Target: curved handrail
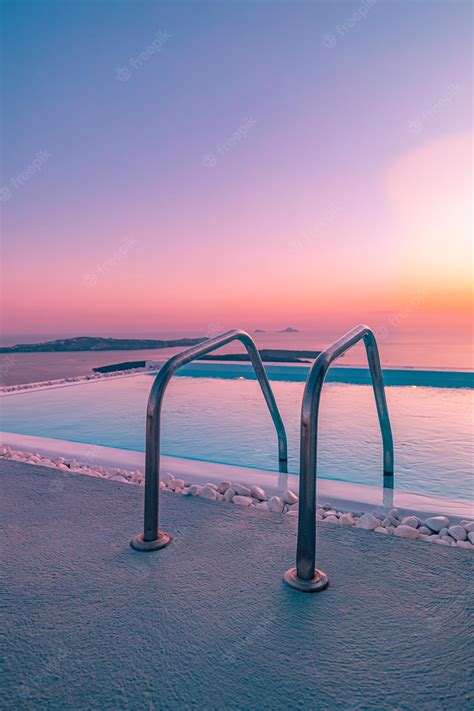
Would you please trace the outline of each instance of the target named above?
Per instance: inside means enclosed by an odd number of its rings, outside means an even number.
[[[369,327],[363,324],[356,326],[331,345],[317,357],[310,371],[304,390],[301,415],[300,464],[298,537],[296,561],[296,568],[291,568],[285,575],[285,580],[290,586],[300,590],[317,591],[327,586],[328,580],[324,573],[315,569],[316,535],[316,498],[318,417],[321,392],[326,375],[332,363],[360,340],[364,341],[371,375],[383,445],[383,457],[384,487],[393,488],[394,459],[392,432],[385,395],[381,365],[375,336]]]
[[[168,535],[159,531],[159,487],[161,408],[166,388],[172,376],[177,369],[201,356],[219,348],[237,339],[244,345],[248,353],[277,432],[278,441],[279,467],[280,472],[287,472],[287,441],[286,432],[259,352],[252,338],[243,330],[235,329],[214,337],[181,352],[169,359],[160,370],[155,379],[150,393],[147,407],[146,430],[145,479],[144,534],[136,536],[131,543],[134,548],[141,550],[155,550],[166,545],[170,540]]]

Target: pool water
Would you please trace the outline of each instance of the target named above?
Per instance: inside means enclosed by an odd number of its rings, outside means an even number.
[[[277,440],[273,425],[257,381],[243,378],[196,377],[180,376],[173,379],[168,387],[163,409],[162,453],[176,456],[277,470]],[[400,489],[461,499],[471,498],[473,493],[472,467],[474,456],[472,402],[473,391],[469,389],[395,386],[386,388],[395,444],[395,486]],[[13,394],[0,398],[3,431],[54,438],[140,451],[144,451],[146,403],[152,382],[152,375],[143,375],[84,383],[64,387]],[[380,434],[371,386],[329,382],[324,387],[321,404],[318,475],[325,478],[367,484],[380,484],[382,456]],[[299,418],[304,382],[272,381],[272,386],[287,430],[289,451],[289,471],[297,474],[299,462]]]

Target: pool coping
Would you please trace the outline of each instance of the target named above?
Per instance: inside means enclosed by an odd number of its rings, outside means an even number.
[[[321,504],[329,500],[332,506],[355,513],[362,511],[366,512],[397,508],[403,512],[422,516],[443,514],[453,519],[471,519],[474,515],[472,502],[396,490],[396,474],[393,489],[385,489],[381,486],[373,486],[319,478],[317,485],[317,499]],[[287,489],[299,493],[299,476],[292,474],[283,474],[262,469],[161,455],[161,474],[169,473],[190,483],[202,484],[210,482],[215,484],[227,480],[248,486],[259,485],[272,494],[280,494]],[[19,451],[37,453],[46,458],[69,457],[86,463],[91,467],[113,467],[144,472],[145,454],[141,452],[70,441],[0,431],[1,444]]]

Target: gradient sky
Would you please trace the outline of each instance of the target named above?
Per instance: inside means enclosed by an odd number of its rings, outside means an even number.
[[[472,164],[472,5],[469,1],[237,2],[9,1],[3,2],[3,171],[0,184],[3,213],[3,330],[12,333],[100,333],[207,327],[212,325],[252,327],[313,326],[330,322],[348,326],[384,313],[412,313],[412,320],[437,329],[464,322],[472,301]]]

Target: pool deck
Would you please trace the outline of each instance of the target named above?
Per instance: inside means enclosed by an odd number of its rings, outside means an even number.
[[[3,709],[288,709],[454,710],[473,707],[469,613],[474,556],[468,551],[327,525],[318,525],[318,565],[329,574],[331,585],[326,591],[312,595],[295,592],[282,584],[282,572],[295,562],[296,522],[292,517],[249,510],[197,498],[164,494],[161,503],[162,528],[175,536],[170,546],[156,553],[138,553],[128,543],[142,524],[143,492],[141,488],[4,460],[0,462],[3,539],[7,649],[2,686]]]

